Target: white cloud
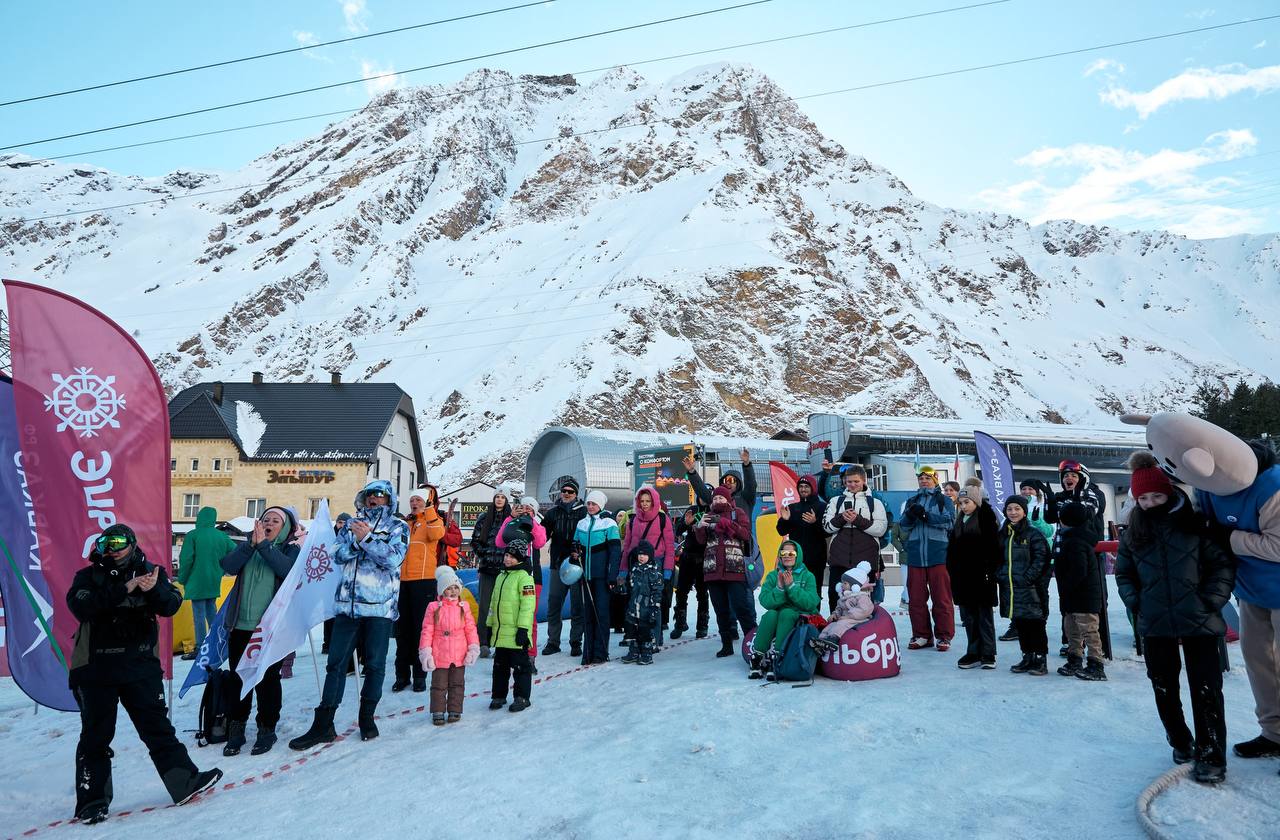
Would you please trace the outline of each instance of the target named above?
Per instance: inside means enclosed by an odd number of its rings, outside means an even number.
[[[1249,91],[1260,94],[1280,89],[1280,65],[1276,65],[1252,69],[1239,65],[1216,68],[1193,68],[1161,83],[1149,91],[1137,92],[1118,87],[1113,87],[1100,93],[1100,100],[1117,108],[1134,108],[1141,119],[1145,119],[1158,110],[1173,103],[1188,100],[1220,100],[1237,93]]]
[[[1197,20],[1205,20],[1215,15],[1217,10],[1210,8],[1204,8],[1199,10],[1187,12],[1185,17]]]
[[[380,67],[376,62],[366,59],[361,61],[362,78],[366,79],[365,86],[368,94],[373,97],[401,86],[401,77],[395,71],[393,66]]]
[[[1124,64],[1115,60],[1103,58],[1096,60],[1086,67],[1083,75],[1087,77],[1099,72],[1110,71],[1116,74],[1124,73],[1126,68]]]
[[[299,46],[310,46],[319,43],[313,32],[308,31],[299,31],[295,30],[292,34]]]
[[[1263,48],[1267,46],[1267,40],[1263,39],[1254,45],[1252,49],[1259,49]]]
[[[1165,149],[1149,154],[1109,146],[1086,144],[1036,149],[1015,162],[1035,170],[1035,177],[1008,186],[980,192],[979,199],[993,208],[1028,217],[1036,224],[1053,219],[1072,219],[1086,223],[1128,223],[1161,228],[1192,237],[1215,237],[1259,230],[1262,220],[1255,209],[1218,204],[1231,196],[1237,182],[1230,178],[1206,176],[1198,170],[1210,164],[1237,159],[1251,154],[1259,141],[1250,130],[1226,130],[1209,135],[1200,146],[1189,150]]]
[[[347,31],[353,34],[361,34],[368,31],[368,20],[369,14],[366,0],[339,0],[341,5]]]

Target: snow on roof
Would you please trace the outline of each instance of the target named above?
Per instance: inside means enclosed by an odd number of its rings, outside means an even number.
[[[247,457],[252,458],[256,457],[264,435],[267,429],[267,425],[261,416],[251,403],[241,400],[235,402],[236,414],[236,429],[242,447]]]
[[[1013,442],[1057,444],[1086,444],[1140,448],[1146,447],[1145,429],[1119,425],[1114,428],[1089,427],[1071,424],[1038,423],[909,417],[849,416],[816,414],[810,416],[811,429],[815,417],[839,417],[848,422],[850,434],[874,437],[911,437],[965,440],[971,440],[975,430],[985,432],[1003,443]]]
[[[712,449],[738,450],[743,448],[752,449],[807,452],[807,443],[776,440],[766,438],[750,438],[688,432],[657,433],[626,430],[614,430],[580,427],[567,427],[551,426],[544,433],[555,431],[577,436],[588,436],[617,443],[638,446],[658,445],[671,446],[687,443],[696,443]]]

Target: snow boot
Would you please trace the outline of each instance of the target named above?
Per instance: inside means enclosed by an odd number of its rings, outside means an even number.
[[[1073,656],[1068,656],[1067,661],[1056,670],[1058,674],[1066,677],[1077,676],[1083,669],[1084,664],[1081,657]]]
[[[231,721],[228,725],[228,734],[226,743],[223,749],[223,754],[226,758],[238,755],[246,742],[246,723],[237,721]]]
[[[1196,760],[1193,768],[1192,775],[1196,782],[1209,785],[1216,785],[1221,783],[1225,780],[1226,768],[1224,763],[1212,763],[1208,761]]]
[[[709,627],[709,621],[710,617],[709,612],[704,613],[700,611],[697,618],[697,623],[695,637],[697,639],[702,639],[708,637]]]
[[[670,633],[670,637],[673,641],[679,639],[689,628],[687,622],[687,606],[680,606],[675,609],[674,622],[674,627]]]
[[[333,724],[335,709],[331,707],[320,706],[315,709],[313,723],[307,732],[289,742],[289,748],[296,750],[306,750],[323,743],[329,743],[335,741],[337,737]]]
[[[641,653],[638,665],[649,665],[653,664],[653,655],[650,651],[646,650]]]
[[[444,713],[432,713],[432,724],[435,726],[444,726],[446,722],[445,715]]]
[[[96,804],[87,807],[77,814],[75,818],[82,824],[87,825],[96,825],[106,820],[109,815],[108,805]]]
[[[1280,743],[1271,740],[1262,734],[1253,739],[1235,744],[1233,748],[1235,755],[1246,759],[1269,757],[1280,757]]]
[[[620,661],[625,664],[633,664],[638,662],[640,658],[640,647],[636,642],[631,642],[630,644],[628,653]]]
[[[580,643],[571,643],[571,647],[570,656],[573,658],[580,658],[582,655],[582,647]]]
[[[1035,655],[1028,653],[1024,653],[1021,661],[1010,667],[1010,671],[1014,673],[1025,673],[1031,670],[1034,665]]]
[[[1018,632],[1016,627],[1017,626],[1011,623],[1005,633],[998,637],[1000,641],[1014,641],[1018,640]]]
[[[1106,681],[1107,677],[1105,671],[1105,667],[1102,661],[1094,659],[1089,659],[1086,667],[1078,671],[1075,675],[1077,678],[1088,681]]]
[[[1172,751],[1172,759],[1175,765],[1184,765],[1193,762],[1193,748],[1190,744],[1185,747],[1181,747],[1174,745]]]
[[[427,689],[426,678],[424,674],[423,676],[414,676],[412,684],[412,691],[416,693],[424,693]]]
[[[451,724],[459,722],[461,718],[461,713],[448,713],[447,718],[447,723]]]
[[[1031,665],[1026,672],[1033,676],[1040,676],[1047,675],[1047,654],[1035,654]]]
[[[374,713],[376,709],[376,702],[361,699],[358,717],[358,724],[362,742],[377,738],[380,734],[374,719]]]
[[[719,651],[715,654],[717,658],[722,658],[734,655],[735,654],[733,640],[726,639],[722,641],[722,646]]]
[[[541,650],[541,655],[548,656],[561,653],[561,648],[559,644],[553,644],[549,643]]]
[[[761,679],[764,675],[763,667],[764,661],[764,655],[754,650],[751,655],[750,669],[748,675],[748,679]]]
[[[257,731],[255,742],[249,753],[254,756],[260,755],[270,751],[277,741],[277,736],[274,727],[259,725]]]
[[[185,796],[178,800],[175,804],[180,805],[185,805],[210,788],[217,784],[222,777],[222,771],[216,767],[211,770],[206,770],[202,773],[197,773],[191,784],[191,791]]]
[[[516,696],[513,700],[509,709],[509,712],[516,713],[528,708],[532,705],[528,699]]]
[[[506,702],[505,698],[496,698],[491,700],[489,707],[490,710],[499,710],[506,706]]]
[[[996,667],[996,661],[994,657],[990,658],[983,657],[981,661],[981,668],[985,670],[994,670]]]
[[[393,693],[401,692],[410,686],[410,680],[406,677],[398,678],[393,682],[391,689]]]

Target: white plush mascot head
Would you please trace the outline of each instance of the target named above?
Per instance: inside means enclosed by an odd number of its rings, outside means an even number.
[[[1249,488],[1258,477],[1258,457],[1248,443],[1233,434],[1205,420],[1184,413],[1160,412],[1153,415],[1122,415],[1123,423],[1146,426],[1147,444],[1163,469],[1178,481],[1214,495],[1229,496]]]

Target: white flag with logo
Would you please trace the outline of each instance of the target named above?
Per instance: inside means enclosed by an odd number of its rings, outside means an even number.
[[[242,699],[256,686],[268,669],[298,649],[306,640],[311,629],[334,615],[336,589],[342,573],[334,561],[337,544],[328,508],[328,500],[323,500],[310,524],[308,534],[297,558],[254,631],[236,670],[242,681]]]

